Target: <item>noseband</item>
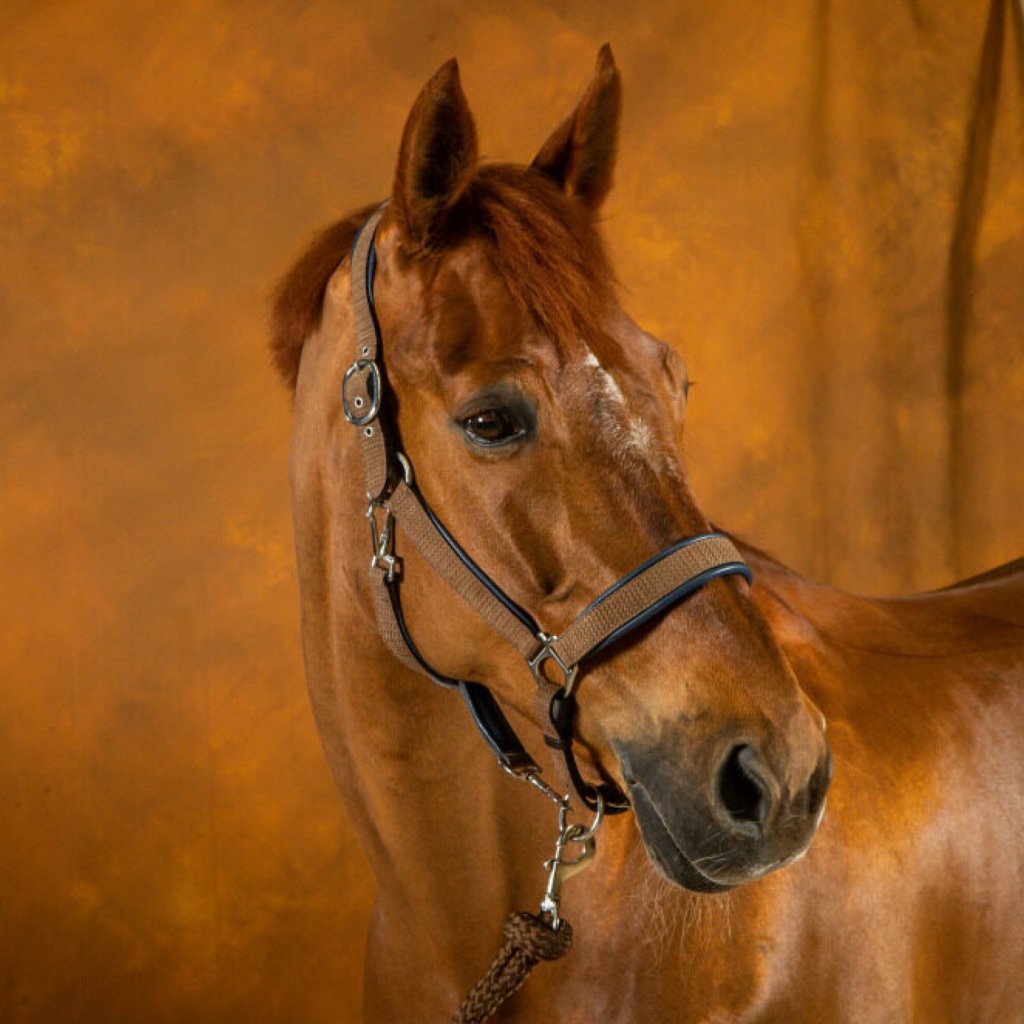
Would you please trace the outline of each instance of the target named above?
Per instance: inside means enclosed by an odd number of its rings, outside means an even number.
[[[375,238],[384,207],[372,214],[355,239],[351,260],[351,299],[355,324],[355,357],[345,373],[341,395],[344,417],[359,430],[372,543],[370,586],[380,633],[391,653],[406,666],[424,674],[439,685],[459,690],[480,732],[506,772],[526,780],[551,796],[554,792],[540,777],[541,769],[522,744],[490,690],[482,683],[453,678],[432,667],[419,652],[406,624],[400,598],[400,561],[395,552],[395,530],[399,526],[423,558],[478,614],[524,658],[537,685],[539,701],[555,732],[544,740],[563,755],[568,776],[580,799],[592,810],[614,815],[630,808],[626,795],[612,782],[590,783],[582,778],[573,750],[577,682],[584,663],[717,577],[738,574],[752,582],[752,574],[729,538],[715,532],[682,539],[646,561],[596,597],[560,636],[549,635],[481,569],[451,535],[419,493],[408,456],[398,449],[387,411],[386,375],[379,357],[382,341],[374,304]]]

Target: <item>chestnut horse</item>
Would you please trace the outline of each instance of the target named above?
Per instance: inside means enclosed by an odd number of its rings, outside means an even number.
[[[753,547],[740,544],[754,586],[735,575],[718,578],[594,659],[580,681],[575,747],[585,775],[627,793],[633,811],[604,821],[594,864],[565,888],[576,946],[564,960],[540,967],[501,1012],[500,1020],[579,1022],[1007,1022],[1024,1020],[1024,561],[935,593],[883,600],[853,596],[804,579]],[[406,123],[390,200],[377,232],[374,287],[391,428],[413,465],[423,499],[493,581],[549,631],[563,630],[599,592],[673,542],[710,529],[689,490],[679,453],[687,393],[687,373],[679,356],[620,310],[595,220],[612,179],[621,93],[619,76],[606,46],[585,96],[528,167],[478,164],[475,127],[452,61],[427,82]],[[445,1021],[491,960],[508,910],[536,908],[555,828],[551,804],[498,769],[457,699],[396,659],[381,638],[372,603],[359,430],[346,423],[340,396],[354,343],[348,252],[369,208],[325,231],[286,279],[276,302],[274,358],[295,394],[291,473],[307,679],[326,754],[377,882],[363,998],[368,1022]],[[399,526],[396,543],[406,623],[423,657],[451,677],[485,681],[529,747],[543,749],[533,678],[522,660],[407,542]],[[830,748],[837,769],[823,816]]]

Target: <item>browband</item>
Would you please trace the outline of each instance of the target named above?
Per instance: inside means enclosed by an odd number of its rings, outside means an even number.
[[[386,375],[380,358],[381,334],[374,303],[375,237],[385,207],[381,207],[370,216],[355,238],[351,259],[351,298],[355,327],[355,356],[344,376],[341,396],[344,415],[359,431],[373,547],[369,580],[379,629],[386,646],[400,662],[443,686],[458,689],[482,735],[506,771],[528,778],[538,776],[541,770],[517,736],[490,690],[482,683],[452,678],[433,668],[419,652],[405,622],[400,599],[400,560],[395,554],[395,530],[398,525],[424,559],[529,665],[555,735],[545,741],[563,754],[569,778],[582,800],[593,810],[601,803],[606,814],[627,811],[630,802],[617,786],[607,781],[596,784],[583,780],[573,752],[576,680],[582,664],[717,577],[739,574],[752,583],[752,574],[731,539],[717,532],[683,539],[646,561],[595,598],[559,637],[543,633],[532,615],[507,596],[458,543],[417,491],[409,458],[397,449],[385,429]]]

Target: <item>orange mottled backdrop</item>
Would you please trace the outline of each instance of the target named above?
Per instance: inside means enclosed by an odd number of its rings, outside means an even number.
[[[1018,0],[838,0],[621,2],[256,0],[5,0],[0,11],[0,1014],[2,1022],[349,1022],[358,1019],[361,948],[372,888],[321,757],[302,680],[287,488],[289,402],[271,372],[265,344],[267,293],[309,234],[342,212],[385,195],[404,116],[424,79],[456,54],[489,157],[527,160],[586,84],[599,43],[610,39],[628,89],[618,182],[604,221],[630,310],[686,354],[694,380],[688,461],[705,509],[806,572],[842,586],[884,593],[940,585],[1024,552],[1024,37]]]

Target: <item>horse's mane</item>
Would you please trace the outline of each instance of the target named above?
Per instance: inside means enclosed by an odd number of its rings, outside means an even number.
[[[570,200],[540,172],[512,165],[488,165],[480,168],[450,219],[453,234],[478,233],[489,240],[488,254],[512,293],[548,335],[557,340],[596,336],[613,292],[614,278],[600,237],[588,213],[580,203]],[[348,257],[356,233],[376,204],[348,215],[319,234],[282,280],[274,296],[271,347],[274,363],[289,387],[294,390],[303,344],[319,326],[326,287],[332,275]],[[439,258],[438,249],[420,254],[421,259]]]
[[[326,288],[330,278],[349,254],[358,229],[377,205],[373,204],[348,215],[318,234],[280,282],[274,294],[270,346],[274,363],[290,389],[295,388],[302,349],[306,340],[319,327]]]

